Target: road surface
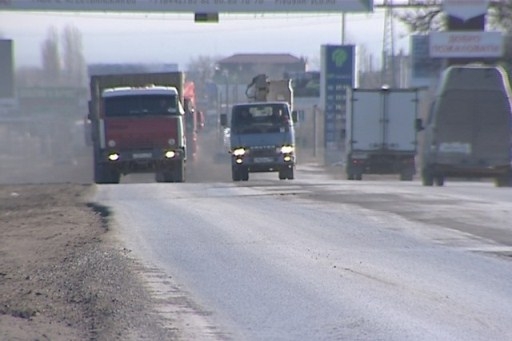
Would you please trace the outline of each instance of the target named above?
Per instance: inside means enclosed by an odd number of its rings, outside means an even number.
[[[160,299],[159,311],[175,326],[181,323],[186,331],[182,340],[498,340],[511,339],[512,298],[512,190],[505,188],[496,188],[489,182],[451,182],[445,187],[423,187],[418,181],[402,182],[393,179],[361,181],[333,180],[312,166],[300,166],[295,181],[279,181],[276,174],[255,174],[249,182],[233,183],[228,181],[172,184],[139,183],[99,186],[96,201],[112,208],[114,228],[136,258],[141,259],[148,269],[145,275],[154,295]]]

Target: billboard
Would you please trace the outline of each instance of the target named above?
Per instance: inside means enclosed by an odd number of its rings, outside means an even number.
[[[323,45],[321,48],[321,85],[320,90],[324,116],[325,161],[330,163],[341,161],[343,157],[344,144],[345,136],[344,137],[346,114],[346,87],[356,87],[355,76],[356,68],[355,45]]]
[[[13,46],[13,41],[5,39],[0,39],[0,99],[11,99],[15,97],[14,88],[14,69]]]
[[[243,13],[260,12],[373,12],[373,0],[114,0],[87,0],[46,0],[42,1],[26,0],[0,0],[0,10],[57,11],[89,11],[136,12],[182,12],[205,13],[234,12]]]
[[[440,72],[442,67],[442,59],[429,57],[429,35],[411,35],[411,62],[410,85],[414,87],[427,87],[431,85],[432,80],[436,78]]]
[[[504,52],[504,40],[501,32],[477,31],[451,31],[446,32],[430,32],[429,56],[439,58],[490,58],[501,57]]]

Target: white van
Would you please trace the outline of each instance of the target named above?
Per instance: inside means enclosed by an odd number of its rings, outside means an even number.
[[[512,95],[507,74],[503,68],[496,66],[475,65],[449,66],[443,73],[424,128],[422,121],[418,122],[418,130],[425,130],[424,142],[420,153],[422,181],[425,186],[437,185],[442,186],[448,177],[469,178],[494,178],[497,186],[512,186],[512,107],[511,103]]]

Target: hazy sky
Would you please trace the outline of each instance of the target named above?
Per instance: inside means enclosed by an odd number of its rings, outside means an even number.
[[[324,44],[340,44],[342,39],[341,14],[244,14],[220,14],[220,23],[193,23],[193,14],[124,14],[106,13],[0,12],[0,33],[4,38],[13,39],[15,43],[15,56],[16,66],[29,65],[40,65],[41,58],[40,54],[41,44],[46,37],[49,29],[53,25],[60,33],[65,25],[73,25],[82,33],[84,53],[87,63],[137,62],[178,63],[181,69],[185,69],[190,59],[200,55],[225,57],[237,53],[290,53],[294,55],[307,57],[311,61],[313,69],[318,69],[320,46]],[[361,46],[375,54],[375,58],[380,59],[382,46],[384,19],[384,10],[377,9],[372,13],[346,14],[346,24],[345,43]],[[395,43],[397,52],[401,48],[408,52],[409,39],[404,28],[395,21]]]

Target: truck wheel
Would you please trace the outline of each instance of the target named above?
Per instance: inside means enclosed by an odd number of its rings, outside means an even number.
[[[173,181],[176,182],[185,182],[185,161],[180,161],[180,162],[175,169],[173,173]]]
[[[174,182],[174,174],[170,171],[158,171],[155,176],[155,180],[158,182]]]
[[[164,179],[163,172],[156,172],[155,175],[155,182],[160,183],[160,182],[164,182]]]
[[[413,178],[412,174],[401,174],[400,177],[400,181],[412,181],[413,179]]]
[[[111,177],[112,175],[111,181],[112,179],[111,183],[115,184],[119,184],[121,176],[121,175],[118,171],[112,170]]]
[[[435,177],[435,181],[436,185],[440,187],[444,186],[444,180],[445,182],[444,176],[440,175]]]
[[[102,184],[107,183],[107,180],[105,172],[104,167],[98,164],[95,164],[94,169],[94,182],[97,184]]]
[[[401,171],[400,176],[400,181],[412,181],[413,179],[413,177],[414,171],[410,169],[405,169]]]
[[[425,169],[423,169],[422,172],[422,182],[423,186],[433,186],[434,182],[434,177],[430,171],[431,170]]]
[[[112,169],[104,165],[100,164],[96,164],[95,166],[94,173],[94,179],[96,184],[118,184],[120,181],[120,173],[114,169]]]

